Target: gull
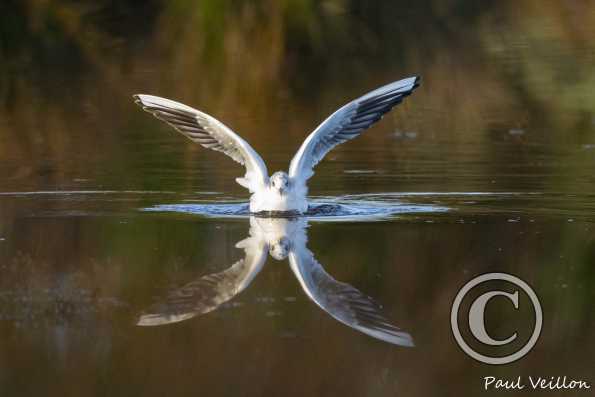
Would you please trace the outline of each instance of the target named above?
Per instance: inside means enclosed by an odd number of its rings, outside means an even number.
[[[413,340],[410,334],[401,330],[386,318],[380,305],[371,298],[349,284],[338,281],[328,274],[307,247],[307,221],[304,217],[284,218],[266,218],[251,216],[250,221],[249,237],[236,244],[236,248],[243,248],[246,256],[222,272],[207,275],[170,292],[162,301],[155,304],[139,317],[138,326],[159,326],[184,321],[215,310],[223,304],[229,301],[246,289],[262,269],[268,255],[279,261],[289,258],[290,267],[307,297],[336,320],[352,328],[375,338],[400,346],[413,346]]]
[[[288,172],[280,171],[274,173],[269,177],[265,163],[258,153],[242,138],[221,122],[209,115],[186,105],[167,99],[155,96],[140,94],[134,95],[135,101],[146,111],[170,125],[192,141],[210,149],[224,153],[235,161],[245,166],[246,170],[244,177],[236,178],[237,183],[248,189],[251,194],[250,201],[250,212],[266,215],[293,215],[305,213],[308,209],[307,192],[307,180],[314,175],[313,168],[337,145],[355,138],[375,123],[413,91],[419,85],[420,77],[409,77],[383,86],[348,103],[337,110],[319,125],[305,140],[291,161]]]

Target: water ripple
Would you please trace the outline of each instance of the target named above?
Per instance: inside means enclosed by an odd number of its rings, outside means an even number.
[[[386,219],[401,214],[447,212],[449,207],[427,204],[412,204],[402,202],[391,196],[375,194],[371,195],[354,195],[335,197],[320,197],[310,200],[309,210],[303,215],[312,221],[365,221]],[[142,209],[143,211],[156,212],[173,212],[199,215],[214,218],[226,217],[237,218],[244,218],[253,215],[249,211],[249,204],[244,202],[234,202],[232,203],[217,203],[205,204],[201,203],[189,204],[162,204]]]

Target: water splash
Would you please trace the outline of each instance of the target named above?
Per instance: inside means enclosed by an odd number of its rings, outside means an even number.
[[[413,204],[402,202],[394,197],[383,195],[351,195],[338,197],[318,197],[310,200],[308,210],[303,216],[314,221],[360,221],[381,220],[403,214],[424,213],[436,213],[449,211],[448,207],[429,204]],[[245,218],[251,216],[248,203],[240,202],[232,202],[230,203],[217,203],[205,204],[201,203],[187,204],[163,204],[141,209],[150,212],[173,212],[197,215],[213,218]]]

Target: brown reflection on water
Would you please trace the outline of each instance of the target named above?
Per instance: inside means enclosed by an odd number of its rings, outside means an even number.
[[[3,1],[0,14],[0,396],[8,395],[382,395],[479,394],[482,376],[561,375],[592,379],[595,239],[593,221],[595,190],[595,84],[593,50],[595,7],[588,1],[429,2],[298,1],[156,1],[128,2]],[[398,196],[403,203],[440,205],[451,209],[445,214],[405,214],[385,222],[311,223],[308,246],[333,277],[350,284],[382,303],[387,317],[413,335],[417,346],[409,350],[382,343],[339,324],[306,299],[286,262],[270,262],[236,300],[216,312],[172,326],[149,329],[135,326],[138,314],[172,288],[209,273],[219,272],[242,256],[232,245],[246,236],[247,221],[138,211],[155,205],[247,199],[246,193],[232,180],[243,171],[223,156],[195,147],[135,108],[130,95],[142,91],[178,100],[215,115],[247,139],[264,158],[270,170],[284,169],[306,134],[341,104],[379,85],[414,73],[424,77],[420,89],[367,134],[331,153],[317,168],[310,192],[316,195],[429,192],[420,196]],[[541,298],[545,316],[542,338],[525,359],[501,368],[484,367],[462,354],[452,339],[449,324],[450,305],[459,288],[473,276],[488,271],[509,271],[530,283]],[[44,190],[86,193],[20,195]],[[457,195],[452,192],[516,193],[503,195]]]
[[[509,222],[501,217],[465,217],[465,223],[427,216],[431,224],[408,215],[395,222],[352,224],[312,224],[309,246],[329,273],[369,294],[382,303],[388,317],[415,336],[416,347],[410,349],[394,347],[346,328],[315,307],[303,294],[286,261],[268,263],[249,288],[229,305],[204,316],[166,327],[147,328],[135,326],[138,314],[167,290],[202,275],[222,270],[243,256],[232,244],[246,235],[246,221],[206,221],[192,217],[175,218],[149,214],[141,216],[130,214],[126,216],[20,218],[2,246],[1,312],[2,386],[6,394],[126,394],[140,391],[149,395],[196,393],[198,389],[213,395],[237,393],[249,395],[272,394],[280,390],[289,395],[350,393],[390,395],[400,392],[431,396],[440,390],[452,393],[479,392],[481,377],[495,373],[512,377],[518,374],[566,373],[589,378],[593,346],[589,341],[594,326],[591,313],[594,286],[591,265],[594,259],[592,223],[542,220]],[[474,275],[495,270],[510,272],[528,281],[539,294],[545,315],[543,335],[533,352],[521,361],[495,370],[478,364],[459,351],[452,339],[449,326],[450,303],[460,287]]]

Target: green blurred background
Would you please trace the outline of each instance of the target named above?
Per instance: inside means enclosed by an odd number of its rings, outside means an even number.
[[[4,171],[0,187],[37,189],[52,186],[70,187],[73,179],[97,178],[95,183],[112,187],[162,185],[142,166],[159,152],[159,166],[171,166],[178,170],[190,165],[191,156],[180,157],[143,146],[152,136],[143,129],[154,122],[134,109],[130,95],[141,92],[174,98],[216,115],[249,139],[266,160],[283,169],[306,133],[341,104],[385,82],[416,74],[424,79],[414,98],[391,116],[392,126],[435,145],[428,154],[431,160],[454,154],[469,166],[478,158],[491,167],[479,171],[486,177],[497,172],[515,174],[528,170],[506,170],[510,148],[502,151],[494,143],[513,140],[517,157],[533,174],[554,174],[550,181],[564,190],[583,190],[585,181],[592,183],[593,150],[595,146],[595,5],[589,1],[472,1],[458,0],[405,2],[340,0],[314,1],[283,0],[277,1],[33,1],[3,1],[0,7],[0,158]],[[287,144],[287,152],[274,159],[268,154],[281,144]],[[365,138],[371,143],[386,142],[384,134],[371,134]],[[181,182],[174,189],[196,188],[191,181]],[[450,177],[454,171],[440,168],[434,171]],[[549,155],[561,155],[562,163],[543,157]],[[183,152],[192,153],[197,149],[187,144]],[[131,152],[129,142],[141,145]],[[438,143],[444,141],[451,144],[447,149]]]

